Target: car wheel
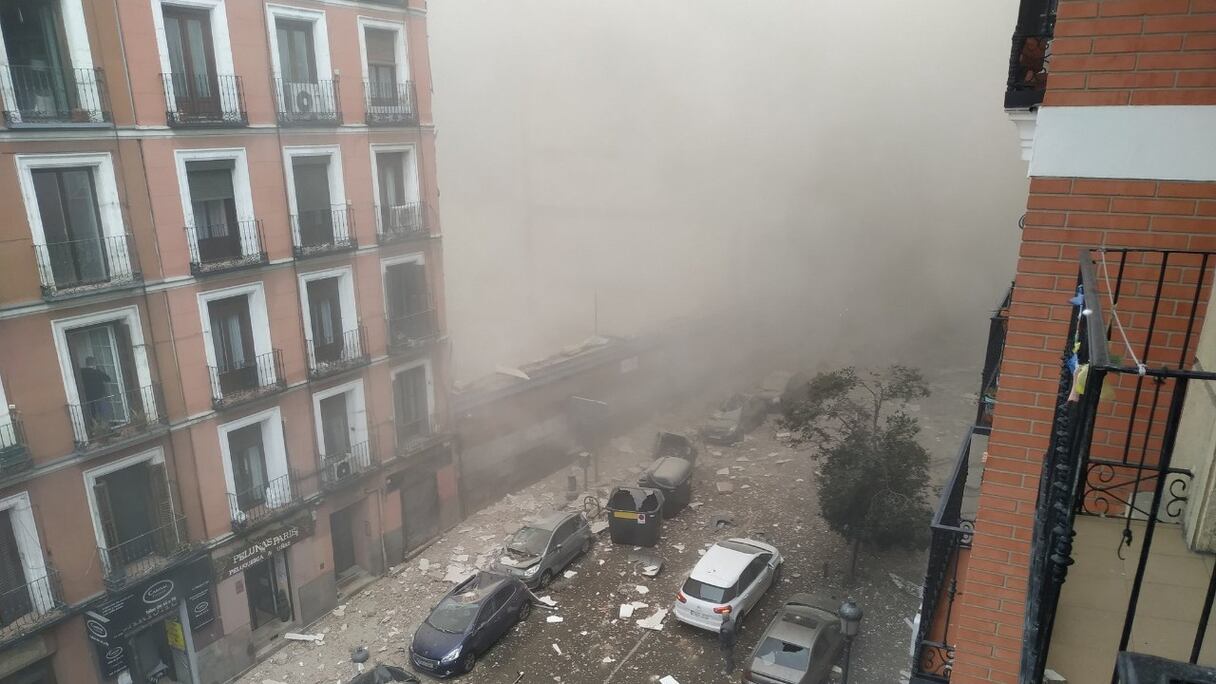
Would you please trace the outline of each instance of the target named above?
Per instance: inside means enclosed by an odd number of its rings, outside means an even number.
[[[466,674],[470,672],[474,669],[476,661],[475,655],[472,653],[467,653],[460,661],[460,668],[462,672]]]
[[[526,620],[530,614],[531,610],[531,602],[526,599],[521,605],[517,613],[517,621],[522,622]]]
[[[538,585],[538,589],[543,589],[547,587],[552,581],[553,577],[553,573],[549,570],[545,569],[542,573],[540,577]]]
[[[584,540],[581,550],[581,554],[583,555],[587,554],[590,550],[592,546],[592,539],[588,538]]]

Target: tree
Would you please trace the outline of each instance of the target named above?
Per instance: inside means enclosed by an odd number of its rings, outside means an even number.
[[[930,510],[925,498],[928,481],[929,453],[915,441],[920,429],[917,419],[904,412],[908,401],[928,396],[929,388],[918,370],[895,364],[880,371],[871,371],[863,378],[851,367],[817,375],[808,382],[803,399],[786,409],[785,425],[799,432],[800,439],[816,443],[824,460],[818,485],[821,513],[832,529],[845,538],[853,547],[846,581],[853,582],[859,553],[863,544],[882,550],[893,548],[916,549],[927,543]]]

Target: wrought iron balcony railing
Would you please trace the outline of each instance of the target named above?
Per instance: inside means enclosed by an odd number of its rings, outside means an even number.
[[[142,274],[137,264],[134,240],[131,235],[119,235],[88,239],[65,241],[34,245],[36,263],[38,268],[43,296],[47,299],[109,289],[134,286],[142,282]]]
[[[172,127],[207,127],[246,126],[248,122],[242,78],[234,75],[215,76],[202,74],[161,73],[167,106],[167,122]]]
[[[1047,84],[1050,58],[1050,43],[1053,38],[1058,0],[1021,0],[1018,23],[1013,35],[1005,100],[1005,109],[1030,109],[1042,103]]]
[[[337,205],[329,209],[305,210],[291,216],[294,255],[296,260],[338,252],[354,250],[358,247],[354,234],[354,216],[349,205]]]
[[[432,307],[410,314],[388,317],[387,322],[389,339],[388,348],[391,353],[406,353],[431,342],[439,337],[438,312]]]
[[[307,340],[309,367],[309,374],[312,379],[327,377],[366,364],[371,360],[366,340],[366,332],[364,326],[360,326],[344,332],[330,340]]]
[[[429,233],[425,215],[425,206],[420,202],[412,202],[398,205],[377,205],[375,211],[377,222],[377,233],[380,244],[390,244],[408,240],[428,237]]]
[[[301,500],[298,484],[298,478],[289,470],[288,474],[263,483],[253,484],[238,491],[228,493],[229,508],[234,531],[243,531],[261,522],[275,517],[289,510]]]
[[[0,421],[0,482],[29,470],[33,464],[20,415],[14,411],[10,411],[7,417]]]
[[[281,350],[275,349],[270,352],[256,356],[244,361],[220,366],[209,366],[212,389],[213,405],[216,409],[227,408],[245,403],[287,389]]]
[[[322,459],[321,472],[321,481],[324,488],[331,489],[357,480],[360,475],[372,469],[377,464],[368,441],[364,441],[350,446],[345,452],[334,455],[327,455]]]
[[[47,566],[43,577],[0,591],[0,645],[4,645],[29,633],[54,616],[64,612],[65,604],[59,577],[56,570]]]
[[[107,124],[112,120],[104,74],[101,69],[56,69],[51,67],[10,65],[0,67],[0,97],[3,101],[5,122],[9,126],[35,126],[85,124]]]
[[[414,453],[427,443],[428,439],[433,435],[434,415],[425,415],[420,417],[396,417],[394,423],[396,434],[396,452],[399,457]]]
[[[161,428],[168,424],[160,384],[152,384],[146,386],[121,390],[107,396],[84,399],[76,403],[67,403],[67,411],[71,422],[77,449],[91,449],[147,435],[159,434]]]
[[[262,221],[256,219],[247,219],[232,224],[186,227],[191,273],[197,276],[260,266],[268,263],[268,256],[264,246]]]
[[[98,547],[107,588],[115,589],[128,583],[153,574],[189,552],[191,548],[186,531],[186,515],[174,513],[169,521],[133,538],[108,547]]]
[[[281,125],[337,125],[342,123],[339,79],[319,80],[315,82],[294,82],[277,77],[274,79],[278,106],[278,120]]]
[[[419,122],[416,93],[413,82],[400,83],[371,80],[364,82],[364,97],[366,121],[367,125],[393,125],[416,126]]]

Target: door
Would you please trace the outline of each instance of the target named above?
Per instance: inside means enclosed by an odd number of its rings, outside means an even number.
[[[7,0],[0,4],[0,20],[17,107],[23,116],[35,119],[50,119],[70,112],[76,99],[75,80],[69,77],[69,65],[63,57],[62,47],[64,40],[58,2],[43,0]]]
[[[404,152],[379,152],[376,157],[377,177],[380,209],[382,225],[390,232],[402,232],[407,230],[409,216],[405,214],[407,207],[404,166]]]
[[[236,504],[239,511],[245,512],[266,503],[266,489],[269,483],[265,459],[262,430],[262,422],[228,432],[229,452],[235,490]]]
[[[291,618],[291,610],[288,585],[285,580],[286,574],[286,562],[281,552],[245,570],[244,576],[252,630],[277,621],[288,622]]]
[[[247,296],[242,295],[210,302],[208,306],[213,346],[216,360],[219,389],[224,394],[258,387],[259,375],[252,334],[252,329]]]
[[[351,431],[348,418],[347,393],[342,393],[319,400],[320,407],[324,454],[328,457],[334,457],[349,453],[351,446]]]
[[[330,524],[333,553],[333,559],[335,576],[339,579],[343,579],[346,574],[356,569],[355,548],[354,544],[353,513],[355,505],[335,512],[330,515]]]
[[[365,28],[365,44],[367,56],[369,102],[372,106],[391,107],[398,105],[396,53],[397,32],[390,30]]]
[[[429,402],[425,367],[419,366],[399,372],[393,379],[395,420],[398,446],[404,446],[417,439],[426,436],[429,432]]]
[[[276,35],[278,46],[279,65],[283,81],[287,84],[315,84],[317,80],[315,56],[313,45],[313,24],[309,22],[280,19],[276,19]]]
[[[214,59],[210,15],[209,11],[163,4],[164,24],[170,64],[173,93],[177,110],[186,118],[212,118],[221,111]]]
[[[314,360],[319,364],[341,360],[344,346],[339,289],[339,278],[335,277],[309,281],[306,286],[309,304]]]
[[[0,628],[8,625],[31,612],[33,607],[22,561],[13,528],[10,510],[0,510]],[[43,589],[34,587],[37,592]]]
[[[403,263],[390,266],[385,271],[385,284],[388,314],[390,323],[390,333],[396,341],[403,341],[424,339],[434,334],[433,315],[428,314],[431,308],[425,265],[418,263]]]
[[[188,667],[179,667],[185,653],[176,649],[170,638],[171,633],[184,637],[181,623],[171,618],[152,623],[130,638],[129,663],[133,666],[131,674],[135,682],[172,682],[176,684],[190,684],[192,681]]]
[[[233,184],[234,161],[230,160],[187,162],[187,172],[194,228],[200,263],[211,263],[240,258],[243,254]]]
[[[438,533],[439,501],[436,476],[433,472],[428,472],[401,489],[402,509],[404,518],[403,523],[404,547],[407,553],[433,538]]]
[[[92,168],[67,168],[63,169],[36,169],[31,173],[46,245],[42,260],[50,268],[55,285],[61,288],[106,282],[110,279],[109,248],[115,246],[104,239]]]
[[[156,512],[151,497],[152,491],[149,476],[149,466],[141,463],[109,474],[97,479],[96,486],[105,492],[104,499],[98,496],[99,517],[105,522],[103,526],[109,550],[107,554],[111,565],[116,570],[157,552],[156,535],[151,534],[154,528]]]
[[[66,334],[69,352],[75,372],[78,398],[80,403],[80,419],[88,437],[99,437],[116,426],[126,424],[130,419],[130,411],[133,407],[128,390],[130,361],[127,357],[131,350],[126,327],[111,323],[70,330]]]
[[[333,209],[330,192],[329,177],[330,156],[306,156],[292,159],[300,247],[313,247],[333,244],[334,240]]]
[[[555,532],[551,543],[556,551],[557,561],[554,565],[555,574],[572,561],[579,549],[578,545],[572,537],[576,524],[575,520],[571,519],[562,523]],[[560,545],[560,549],[556,548]]]

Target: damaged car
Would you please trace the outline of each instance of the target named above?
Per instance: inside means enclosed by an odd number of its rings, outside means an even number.
[[[749,684],[825,684],[843,649],[844,640],[837,608],[840,602],[809,594],[796,594],[782,606],[764,631],[743,670],[742,682]]]
[[[753,395],[736,394],[726,401],[700,429],[702,437],[706,442],[724,445],[736,444],[747,434],[763,423],[768,412],[768,405],[764,399]]]
[[[678,594],[672,612],[676,619],[691,626],[714,632],[718,632],[726,615],[733,615],[737,623],[741,623],[767,590],[780,582],[781,568],[784,559],[774,546],[754,539],[733,538],[713,544],[698,561]]]
[[[594,537],[587,519],[582,512],[559,512],[521,528],[510,537],[504,547],[502,555],[494,564],[494,571],[520,579],[531,589],[543,588],[574,559],[590,550]]]
[[[478,658],[519,622],[527,618],[531,610],[531,594],[519,579],[491,572],[481,571],[454,587],[435,607],[415,632],[410,648],[410,660],[416,668],[437,677],[446,677],[472,671]]]

